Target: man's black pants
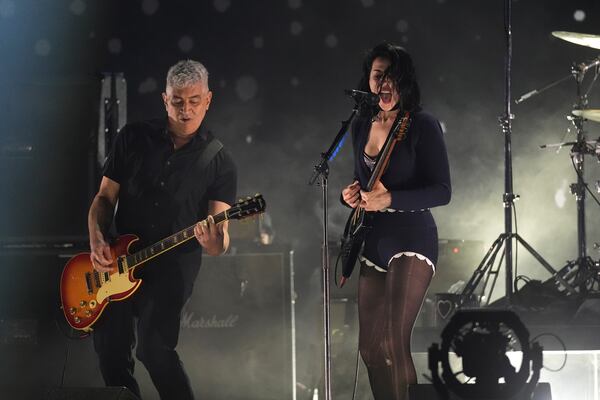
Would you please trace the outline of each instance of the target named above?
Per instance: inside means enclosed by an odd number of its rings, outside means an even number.
[[[94,327],[93,337],[95,350],[99,358],[100,369],[107,386],[125,386],[141,398],[139,386],[133,375],[135,363],[132,352],[136,347],[136,356],[145,366],[162,400],[190,400],[194,398],[189,380],[184,370],[183,365],[175,349],[178,342],[181,311],[192,291],[193,282],[187,281],[178,269],[164,270],[163,277],[149,276],[133,296],[125,300],[109,304],[100,319]],[[157,265],[151,268],[161,268]]]

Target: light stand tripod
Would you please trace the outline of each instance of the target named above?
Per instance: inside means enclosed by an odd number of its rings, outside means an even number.
[[[501,128],[505,138],[504,147],[505,175],[505,191],[503,195],[504,215],[504,231],[495,241],[477,268],[460,295],[459,306],[481,306],[482,299],[476,299],[475,292],[481,281],[485,277],[483,293],[491,280],[491,286],[487,300],[489,304],[500,270],[500,265],[504,259],[505,267],[505,296],[509,307],[514,304],[513,263],[513,238],[519,243],[570,292],[575,291],[540,254],[519,235],[513,232],[513,226],[512,219],[515,199],[519,197],[513,193],[512,155],[511,141],[512,129],[511,121],[514,117],[511,112],[511,81],[512,47],[512,0],[504,0],[504,9],[506,46],[505,67],[505,113],[499,118]],[[496,257],[502,248],[505,248],[499,264],[495,266]]]

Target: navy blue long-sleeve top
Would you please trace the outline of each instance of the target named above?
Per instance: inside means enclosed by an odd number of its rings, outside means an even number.
[[[448,159],[441,126],[436,118],[425,112],[419,111],[411,114],[411,123],[404,139],[395,145],[387,168],[382,176],[381,181],[391,194],[391,204],[387,211],[374,212],[373,225],[366,238],[362,256],[380,268],[386,269],[393,257],[404,252],[413,252],[426,257],[435,265],[438,258],[438,240],[437,227],[429,208],[449,204],[451,196],[451,186]],[[359,117],[352,124],[352,135],[355,165],[354,175],[363,189],[367,187],[371,174],[371,170],[365,159],[364,149],[367,142],[371,125],[371,118]]]

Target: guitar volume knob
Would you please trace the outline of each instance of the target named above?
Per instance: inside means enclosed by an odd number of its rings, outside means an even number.
[[[74,307],[70,307],[69,309],[69,313],[72,315],[74,315],[76,312],[78,310]]]
[[[88,303],[84,300],[81,300],[80,302],[80,306],[85,307],[87,304]]]

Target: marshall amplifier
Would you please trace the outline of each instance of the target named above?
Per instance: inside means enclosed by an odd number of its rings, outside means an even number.
[[[138,400],[140,399],[136,396],[125,387],[101,387],[95,388],[80,387],[76,388],[57,388],[49,390],[46,397],[43,399],[50,400]]]
[[[178,350],[198,398],[215,399],[278,400],[295,398],[295,325],[294,314],[293,251],[269,246],[257,246],[242,253],[214,257],[204,256],[202,266],[191,297],[183,310],[180,338]]]

